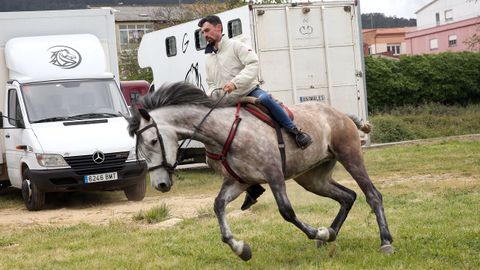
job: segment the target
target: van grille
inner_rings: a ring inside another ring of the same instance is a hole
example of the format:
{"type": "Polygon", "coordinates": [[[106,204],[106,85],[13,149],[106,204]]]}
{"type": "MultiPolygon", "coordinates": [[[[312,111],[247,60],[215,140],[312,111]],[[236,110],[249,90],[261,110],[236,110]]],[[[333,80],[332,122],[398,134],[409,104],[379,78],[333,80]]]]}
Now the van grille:
{"type": "Polygon", "coordinates": [[[88,155],[68,157],[64,158],[66,161],[77,174],[82,175],[86,175],[118,171],[122,169],[129,154],[129,152],[119,152],[115,153],[108,153],[104,154],[106,159],[100,164],[96,164],[93,160],[93,155],[88,155]]]}

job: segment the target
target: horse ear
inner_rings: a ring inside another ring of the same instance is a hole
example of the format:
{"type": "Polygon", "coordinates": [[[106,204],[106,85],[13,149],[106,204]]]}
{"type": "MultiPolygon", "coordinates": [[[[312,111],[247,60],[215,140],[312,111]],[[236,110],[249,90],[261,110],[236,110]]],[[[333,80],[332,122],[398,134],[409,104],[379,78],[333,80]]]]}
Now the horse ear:
{"type": "Polygon", "coordinates": [[[148,111],[142,108],[139,108],[138,110],[140,114],[142,117],[143,118],[148,121],[150,121],[151,117],[148,112],[148,111]]]}

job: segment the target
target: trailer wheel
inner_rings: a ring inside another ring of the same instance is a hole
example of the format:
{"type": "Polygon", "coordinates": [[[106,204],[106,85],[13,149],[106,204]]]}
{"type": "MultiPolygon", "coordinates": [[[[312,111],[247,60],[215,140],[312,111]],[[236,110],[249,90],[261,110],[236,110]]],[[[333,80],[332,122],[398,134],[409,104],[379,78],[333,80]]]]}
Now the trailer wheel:
{"type": "Polygon", "coordinates": [[[135,185],[128,187],[124,189],[124,192],[126,196],[129,201],[140,201],[144,199],[146,191],[146,180],[144,179],[141,181],[140,181],[135,185]]]}
{"type": "Polygon", "coordinates": [[[23,173],[22,191],[22,195],[25,205],[29,211],[37,211],[43,209],[45,202],[45,192],[41,191],[34,182],[30,181],[30,175],[28,167],[23,173]]]}

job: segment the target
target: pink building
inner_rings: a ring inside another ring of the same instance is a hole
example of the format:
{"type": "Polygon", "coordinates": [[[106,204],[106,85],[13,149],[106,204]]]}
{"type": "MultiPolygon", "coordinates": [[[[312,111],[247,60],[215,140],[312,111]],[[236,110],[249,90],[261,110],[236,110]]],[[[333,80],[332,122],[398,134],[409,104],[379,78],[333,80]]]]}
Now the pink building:
{"type": "Polygon", "coordinates": [[[465,51],[472,50],[463,42],[475,34],[480,34],[480,2],[461,0],[436,0],[428,3],[416,12],[417,18],[417,30],[407,33],[405,39],[407,51],[408,55],[437,53],[448,51],[465,51]]]}

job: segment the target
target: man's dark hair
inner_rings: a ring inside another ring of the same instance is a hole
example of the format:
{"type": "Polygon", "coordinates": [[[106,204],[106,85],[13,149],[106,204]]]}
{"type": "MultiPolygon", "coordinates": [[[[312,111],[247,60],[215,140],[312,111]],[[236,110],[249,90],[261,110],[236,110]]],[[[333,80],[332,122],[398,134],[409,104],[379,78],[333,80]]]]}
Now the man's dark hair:
{"type": "Polygon", "coordinates": [[[208,22],[214,26],[218,25],[219,24],[223,26],[222,23],[221,19],[218,16],[214,15],[208,15],[200,20],[198,24],[199,27],[202,27],[205,22],[208,22]]]}

